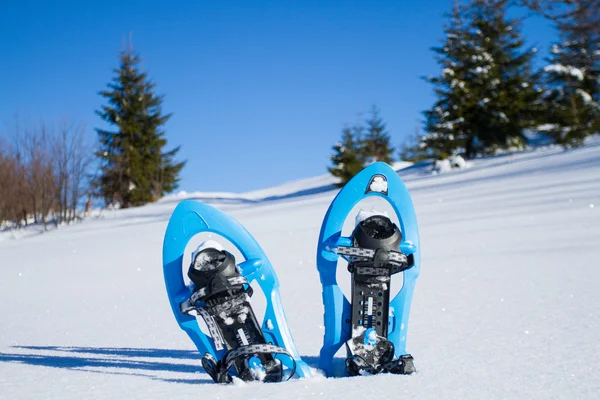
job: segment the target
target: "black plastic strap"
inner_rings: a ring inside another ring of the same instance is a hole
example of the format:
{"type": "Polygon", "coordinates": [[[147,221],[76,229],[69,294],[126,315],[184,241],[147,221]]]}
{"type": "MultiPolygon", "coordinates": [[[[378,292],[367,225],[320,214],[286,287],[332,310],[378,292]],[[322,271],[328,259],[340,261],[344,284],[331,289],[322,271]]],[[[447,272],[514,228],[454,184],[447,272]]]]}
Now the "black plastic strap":
{"type": "Polygon", "coordinates": [[[396,273],[406,270],[414,265],[414,260],[413,255],[406,255],[400,251],[380,249],[375,250],[357,247],[342,246],[338,246],[335,251],[340,255],[347,256],[349,264],[350,272],[365,275],[374,275],[379,276],[396,273]]]}
{"type": "Polygon", "coordinates": [[[346,359],[346,367],[350,376],[362,375],[366,374],[373,375],[380,373],[387,373],[407,375],[415,372],[413,358],[410,354],[404,355],[395,360],[393,359],[394,355],[394,348],[393,343],[390,343],[390,349],[381,356],[377,365],[373,365],[364,360],[365,359],[358,355],[354,355],[346,359]]]}
{"type": "MultiPolygon", "coordinates": [[[[199,301],[203,301],[203,299],[206,295],[207,291],[207,288],[200,288],[191,295],[189,299],[184,302],[180,303],[180,311],[185,314],[190,314],[191,311],[195,311],[198,312],[198,308],[195,304],[199,301]]],[[[242,276],[237,276],[228,279],[229,284],[234,285],[240,285],[244,284],[249,286],[245,291],[248,295],[252,296],[252,289],[249,284],[248,280],[242,276]]]]}
{"type": "MultiPolygon", "coordinates": [[[[198,301],[203,299],[207,295],[208,291],[208,287],[203,287],[194,292],[190,298],[190,302],[193,304],[198,301]]],[[[227,279],[228,283],[233,286],[234,285],[249,284],[246,278],[242,276],[236,276],[227,279]]]]}
{"type": "MultiPolygon", "coordinates": [[[[243,346],[228,351],[223,359],[217,362],[211,354],[207,353],[203,356],[202,363],[203,367],[215,382],[220,383],[228,383],[232,381],[232,377],[228,372],[234,364],[237,359],[242,358],[247,359],[251,356],[263,354],[282,354],[288,356],[292,361],[292,365],[291,372],[287,374],[286,381],[290,379],[295,374],[296,366],[296,362],[290,353],[284,348],[270,344],[255,344],[251,345],[243,346]]],[[[266,370],[267,377],[271,377],[272,381],[283,381],[283,373],[277,374],[276,378],[272,379],[274,374],[269,373],[273,371],[266,370]]],[[[279,368],[282,368],[280,360],[277,360],[279,368]]]]}

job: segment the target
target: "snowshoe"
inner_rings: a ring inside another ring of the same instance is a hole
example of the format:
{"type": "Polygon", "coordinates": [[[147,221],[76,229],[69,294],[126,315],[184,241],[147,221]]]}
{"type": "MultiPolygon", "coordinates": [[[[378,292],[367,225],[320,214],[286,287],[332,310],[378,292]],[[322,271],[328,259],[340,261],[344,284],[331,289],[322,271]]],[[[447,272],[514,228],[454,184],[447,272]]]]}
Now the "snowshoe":
{"type": "Polygon", "coordinates": [[[216,383],[231,383],[234,376],[246,381],[279,382],[295,377],[305,377],[311,375],[308,366],[300,359],[287,325],[279,294],[279,283],[270,262],[254,238],[235,219],[208,205],[190,199],[180,203],[175,210],[168,225],[163,248],[163,264],[166,286],[173,312],[180,326],[190,337],[202,355],[202,366],[216,383]],[[189,287],[184,284],[182,271],[183,253],[188,242],[194,235],[202,232],[214,232],[231,241],[240,251],[246,260],[238,264],[232,254],[224,250],[219,243],[212,241],[205,242],[193,253],[188,275],[192,283],[189,287]],[[258,321],[251,304],[252,289],[250,285],[255,279],[266,296],[267,304],[264,321],[258,321]],[[210,334],[203,333],[195,316],[202,317],[210,334]]]}
{"type": "Polygon", "coordinates": [[[386,164],[379,162],[367,167],[346,184],[333,201],[323,221],[317,251],[317,265],[323,287],[325,334],[320,356],[320,367],[329,376],[334,375],[333,358],[342,345],[346,346],[346,372],[349,376],[380,373],[409,374],[415,371],[412,355],[406,353],[406,338],[411,299],[420,266],[419,240],[416,218],[411,198],[405,186],[395,171],[386,164]],[[354,206],[367,196],[379,196],[390,203],[400,222],[400,227],[396,226],[388,216],[379,214],[370,215],[359,220],[350,237],[343,237],[341,233],[344,222],[354,206]],[[346,298],[337,284],[336,272],[339,256],[347,259],[351,282],[351,300],[346,298]],[[394,298],[390,299],[391,277],[403,273],[403,286],[394,298]]]}

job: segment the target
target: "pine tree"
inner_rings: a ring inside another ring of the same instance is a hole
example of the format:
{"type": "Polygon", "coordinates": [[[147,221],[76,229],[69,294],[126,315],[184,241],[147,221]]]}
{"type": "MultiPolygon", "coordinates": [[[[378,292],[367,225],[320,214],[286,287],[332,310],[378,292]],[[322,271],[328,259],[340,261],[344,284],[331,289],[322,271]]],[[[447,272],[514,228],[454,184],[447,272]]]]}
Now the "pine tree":
{"type": "Polygon", "coordinates": [[[537,48],[523,50],[524,41],[520,33],[521,21],[509,19],[506,15],[509,1],[483,0],[473,0],[472,5],[471,25],[474,30],[475,48],[481,50],[477,61],[483,61],[483,65],[478,65],[474,70],[476,74],[482,70],[477,86],[480,90],[478,103],[472,111],[473,119],[477,125],[478,131],[476,137],[488,151],[526,144],[523,131],[537,123],[540,91],[535,84],[536,80],[532,71],[532,60],[537,48]]]}
{"type": "Polygon", "coordinates": [[[438,54],[437,59],[442,69],[441,76],[427,79],[434,84],[438,100],[431,110],[425,112],[427,133],[423,138],[425,146],[436,154],[439,159],[462,151],[468,157],[472,157],[477,153],[483,153],[524,143],[523,131],[536,123],[536,107],[539,91],[534,84],[535,80],[530,66],[535,49],[521,50],[524,42],[519,33],[520,22],[506,17],[508,0],[472,0],[467,6],[455,4],[450,16],[450,22],[446,29],[446,40],[443,46],[432,49],[438,54]]]}
{"type": "Polygon", "coordinates": [[[429,77],[424,79],[434,85],[434,90],[437,100],[432,108],[424,112],[426,134],[421,137],[422,143],[417,146],[431,153],[435,159],[445,159],[452,155],[465,145],[468,133],[464,118],[466,111],[465,102],[470,95],[466,83],[468,76],[468,70],[463,64],[463,60],[470,58],[472,51],[469,40],[467,23],[462,16],[466,9],[456,2],[451,13],[447,15],[449,21],[444,30],[446,37],[442,46],[431,48],[436,54],[436,59],[443,71],[439,77],[429,77]]]}
{"type": "Polygon", "coordinates": [[[379,109],[374,105],[371,110],[370,117],[365,121],[366,125],[366,134],[362,144],[368,164],[369,163],[380,161],[390,164],[392,161],[393,147],[390,142],[390,137],[386,130],[386,125],[382,118],[381,118],[379,109]]]}
{"type": "Polygon", "coordinates": [[[161,108],[163,98],[153,93],[155,86],[149,79],[146,73],[140,70],[140,57],[131,50],[121,52],[119,68],[114,70],[115,76],[108,85],[109,89],[98,93],[107,99],[108,105],[103,106],[101,111],[95,111],[103,120],[114,127],[115,131],[96,129],[101,148],[95,154],[100,158],[101,170],[96,185],[98,193],[107,204],[117,202],[123,208],[140,205],[156,200],[177,187],[179,179],[179,174],[185,163],[174,160],[180,147],[167,151],[164,149],[167,143],[162,127],[172,114],[163,114],[161,108]]]}
{"type": "Polygon", "coordinates": [[[399,155],[400,161],[419,162],[431,158],[432,156],[431,152],[427,149],[422,136],[420,132],[420,128],[418,122],[415,128],[415,133],[406,140],[404,144],[400,148],[399,155]]]}
{"type": "Polygon", "coordinates": [[[580,0],[567,3],[560,14],[554,17],[560,32],[560,42],[553,45],[551,49],[551,55],[548,60],[549,64],[543,68],[548,89],[544,96],[545,101],[549,105],[547,119],[544,129],[560,144],[566,147],[575,147],[583,145],[585,137],[600,131],[600,3],[596,1],[580,0]]]}
{"type": "Polygon", "coordinates": [[[361,144],[362,140],[361,135],[362,127],[358,125],[351,128],[346,126],[342,131],[342,140],[333,146],[334,153],[331,159],[333,166],[328,168],[328,171],[334,176],[340,179],[338,186],[341,187],[349,181],[353,177],[364,168],[365,164],[364,153],[361,144]]]}

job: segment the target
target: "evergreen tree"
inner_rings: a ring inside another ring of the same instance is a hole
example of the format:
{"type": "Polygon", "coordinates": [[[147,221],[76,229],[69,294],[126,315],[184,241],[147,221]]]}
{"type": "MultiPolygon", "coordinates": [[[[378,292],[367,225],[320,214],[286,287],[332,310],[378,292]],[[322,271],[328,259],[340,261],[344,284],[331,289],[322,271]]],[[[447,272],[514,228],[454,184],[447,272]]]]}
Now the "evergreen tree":
{"type": "Polygon", "coordinates": [[[464,146],[467,140],[467,127],[463,116],[467,113],[466,101],[471,95],[466,84],[468,77],[468,70],[462,61],[470,58],[472,54],[471,44],[469,39],[467,22],[462,18],[466,8],[455,3],[451,13],[447,15],[449,22],[444,29],[446,37],[442,46],[431,48],[436,54],[436,59],[442,70],[441,76],[424,78],[434,85],[434,91],[437,99],[431,110],[424,111],[426,134],[421,137],[422,143],[414,145],[424,150],[432,153],[433,157],[439,159],[446,159],[464,146]]]}
{"type": "Polygon", "coordinates": [[[416,124],[415,131],[414,135],[410,136],[400,148],[399,157],[401,161],[405,161],[414,162],[414,163],[428,159],[432,157],[431,152],[427,149],[422,136],[420,132],[419,124],[416,124]]]}
{"type": "Polygon", "coordinates": [[[534,84],[535,80],[530,66],[535,49],[521,50],[524,42],[519,33],[520,22],[506,17],[508,0],[473,0],[466,6],[456,3],[449,17],[451,23],[445,28],[446,38],[444,45],[433,49],[437,54],[437,61],[443,69],[441,76],[427,79],[434,84],[438,99],[431,110],[425,111],[427,134],[422,137],[425,146],[441,159],[462,151],[468,157],[472,157],[477,153],[492,152],[498,149],[524,143],[523,130],[535,124],[539,93],[534,84]]]}
{"type": "Polygon", "coordinates": [[[523,50],[524,41],[520,33],[521,22],[506,17],[508,1],[482,0],[473,0],[471,22],[476,49],[482,49],[477,60],[484,62],[475,68],[476,75],[481,68],[480,80],[477,85],[480,91],[478,104],[472,110],[473,119],[476,123],[478,131],[475,136],[488,151],[526,144],[523,131],[536,125],[538,119],[540,90],[535,85],[536,79],[532,71],[532,60],[537,48],[523,50]]]}
{"type": "Polygon", "coordinates": [[[333,166],[327,169],[333,176],[338,177],[341,181],[337,184],[340,188],[365,167],[364,153],[361,144],[362,140],[361,135],[362,127],[358,125],[351,128],[346,126],[342,131],[342,140],[333,146],[334,153],[331,159],[333,166]]]}
{"type": "Polygon", "coordinates": [[[551,49],[551,55],[548,60],[549,64],[543,68],[548,89],[543,97],[548,105],[547,123],[544,127],[558,143],[566,147],[575,147],[583,145],[584,138],[600,131],[600,1],[580,0],[567,3],[561,14],[555,17],[560,33],[560,42],[553,45],[551,49]]]}
{"type": "Polygon", "coordinates": [[[392,161],[393,147],[390,142],[390,137],[386,130],[386,125],[380,116],[380,112],[376,106],[373,106],[371,110],[371,116],[365,121],[366,125],[366,134],[362,144],[368,164],[369,163],[380,161],[390,164],[392,161]]]}
{"type": "Polygon", "coordinates": [[[109,103],[96,112],[103,120],[114,127],[114,131],[96,129],[101,148],[95,154],[100,158],[101,170],[96,185],[98,194],[108,203],[118,202],[121,207],[138,206],[155,200],[178,187],[179,174],[185,163],[174,161],[179,147],[168,151],[164,149],[167,143],[162,127],[172,115],[162,113],[161,107],[163,98],[153,93],[155,85],[139,67],[140,57],[131,50],[121,52],[119,68],[114,70],[115,76],[108,86],[109,90],[101,91],[100,95],[106,98],[109,103]]]}

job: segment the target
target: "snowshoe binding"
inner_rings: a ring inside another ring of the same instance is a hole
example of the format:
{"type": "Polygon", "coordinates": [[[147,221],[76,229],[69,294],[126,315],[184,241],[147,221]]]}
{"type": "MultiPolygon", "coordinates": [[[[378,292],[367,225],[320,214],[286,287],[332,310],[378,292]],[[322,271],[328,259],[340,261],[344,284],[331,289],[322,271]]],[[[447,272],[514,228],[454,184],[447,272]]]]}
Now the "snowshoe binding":
{"type": "Polygon", "coordinates": [[[385,163],[378,162],[367,167],[345,185],[330,205],[322,225],[317,252],[317,265],[323,289],[325,337],[320,356],[319,366],[329,376],[340,375],[334,365],[334,355],[344,344],[346,348],[345,372],[350,376],[381,373],[412,374],[415,370],[412,356],[406,352],[406,342],[408,319],[414,286],[419,273],[420,265],[419,238],[414,208],[408,191],[396,172],[385,163]],[[391,205],[400,223],[399,227],[386,215],[371,213],[367,216],[359,214],[358,222],[350,237],[343,237],[341,233],[344,222],[351,211],[360,201],[369,196],[376,196],[384,199],[391,205]],[[347,298],[338,286],[336,272],[340,256],[348,261],[348,270],[351,275],[351,297],[347,298]],[[402,289],[392,298],[390,292],[392,276],[403,273],[402,289]]]}
{"type": "Polygon", "coordinates": [[[291,378],[311,376],[310,370],[299,356],[288,328],[279,294],[279,283],[270,262],[254,238],[236,221],[226,214],[206,204],[192,200],[185,200],[178,205],[169,221],[163,248],[163,266],[167,291],[173,312],[179,325],[190,337],[202,355],[202,366],[216,383],[230,383],[236,377],[245,381],[280,382],[291,378]],[[230,241],[241,253],[245,260],[237,264],[234,256],[215,241],[210,240],[201,245],[193,254],[188,270],[191,285],[185,285],[182,272],[183,253],[188,242],[195,235],[202,232],[214,232],[230,241]],[[258,320],[251,303],[252,289],[250,285],[253,281],[257,282],[267,301],[263,322],[258,320]],[[202,317],[209,333],[201,331],[197,317],[202,317]]]}
{"type": "Polygon", "coordinates": [[[391,276],[412,267],[414,260],[412,255],[406,256],[398,250],[402,237],[400,230],[386,215],[373,215],[359,223],[352,234],[353,247],[338,246],[336,252],[348,259],[348,270],[352,275],[351,315],[352,337],[346,343],[347,351],[350,356],[346,360],[346,367],[350,376],[383,372],[406,374],[414,373],[414,367],[411,355],[404,355],[394,361],[394,344],[387,339],[388,329],[391,276]]]}
{"type": "Polygon", "coordinates": [[[195,252],[187,275],[195,285],[195,291],[187,301],[181,304],[181,312],[189,314],[197,313],[204,319],[218,350],[227,349],[225,356],[218,363],[210,353],[206,353],[202,360],[203,367],[216,383],[230,383],[233,377],[227,372],[234,366],[239,378],[246,381],[280,382],[283,378],[283,369],[281,361],[273,357],[273,353],[288,356],[292,363],[292,369],[287,375],[286,380],[294,374],[296,367],[294,359],[286,349],[266,343],[250,302],[253,292],[247,280],[241,276],[232,254],[216,247],[207,247],[213,243],[206,243],[195,252]]]}

